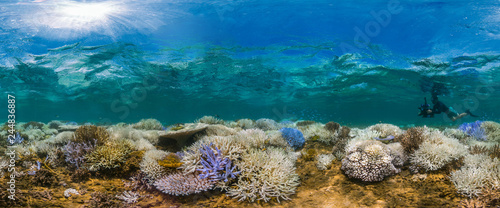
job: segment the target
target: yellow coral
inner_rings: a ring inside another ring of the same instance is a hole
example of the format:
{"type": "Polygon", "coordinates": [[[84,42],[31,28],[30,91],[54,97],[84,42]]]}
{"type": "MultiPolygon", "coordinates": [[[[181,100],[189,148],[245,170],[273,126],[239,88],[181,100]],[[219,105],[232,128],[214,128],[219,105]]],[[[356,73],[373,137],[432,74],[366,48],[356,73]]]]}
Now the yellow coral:
{"type": "Polygon", "coordinates": [[[180,158],[176,155],[174,153],[170,153],[162,160],[158,161],[158,164],[161,166],[169,168],[177,168],[181,166],[182,164],[182,162],[180,162],[180,158]]]}

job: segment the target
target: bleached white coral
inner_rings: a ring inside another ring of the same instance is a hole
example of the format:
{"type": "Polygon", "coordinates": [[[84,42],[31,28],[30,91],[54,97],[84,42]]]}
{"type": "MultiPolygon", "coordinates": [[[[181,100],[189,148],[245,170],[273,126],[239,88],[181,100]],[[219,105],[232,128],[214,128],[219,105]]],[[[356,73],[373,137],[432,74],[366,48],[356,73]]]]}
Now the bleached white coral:
{"type": "Polygon", "coordinates": [[[458,159],[469,153],[465,145],[461,144],[457,139],[451,138],[444,135],[439,131],[432,131],[426,134],[426,138],[419,148],[410,157],[410,161],[412,165],[423,168],[427,171],[437,170],[441,168],[450,162],[458,159]]]}
{"type": "Polygon", "coordinates": [[[268,133],[267,131],[268,137],[268,142],[266,142],[270,145],[277,146],[287,149],[285,148],[291,148],[290,145],[288,145],[287,141],[283,138],[282,133],[279,131],[269,131],[268,133]]]}
{"type": "Polygon", "coordinates": [[[457,189],[458,192],[467,196],[472,197],[473,195],[478,196],[482,191],[482,189],[487,188],[497,189],[500,188],[500,162],[497,158],[491,159],[488,155],[484,154],[478,154],[474,155],[467,155],[464,160],[464,166],[462,166],[460,170],[454,171],[451,174],[450,180],[451,180],[457,189]]]}
{"type": "Polygon", "coordinates": [[[263,131],[259,129],[246,129],[248,130],[243,130],[238,132],[234,137],[235,137],[236,141],[244,146],[248,149],[253,147],[258,148],[263,148],[265,144],[268,139],[266,133],[263,131]]]}
{"type": "Polygon", "coordinates": [[[177,196],[182,195],[187,195],[197,193],[211,189],[213,186],[214,182],[209,180],[208,178],[201,179],[198,174],[192,173],[188,174],[178,173],[175,173],[168,175],[156,180],[154,184],[156,188],[164,193],[177,196]]]}
{"type": "Polygon", "coordinates": [[[212,116],[203,116],[203,117],[195,121],[195,123],[199,123],[212,124],[224,124],[224,120],[222,120],[212,116]]]}
{"type": "Polygon", "coordinates": [[[237,121],[238,128],[239,127],[243,129],[250,129],[255,128],[255,122],[250,119],[241,119],[237,121]]]}
{"type": "Polygon", "coordinates": [[[376,131],[379,132],[380,137],[384,137],[383,138],[390,136],[395,136],[395,137],[403,133],[403,131],[397,126],[390,124],[382,123],[380,124],[373,125],[369,127],[368,126],[368,130],[376,131]]]}
{"type": "Polygon", "coordinates": [[[349,147],[345,157],[342,161],[341,169],[351,178],[355,178],[364,181],[381,181],[386,177],[399,173],[401,171],[400,167],[404,164],[404,158],[401,152],[393,150],[388,146],[379,141],[373,140],[365,140],[363,141],[350,141],[349,147]]]}
{"type": "Polygon", "coordinates": [[[140,139],[134,142],[131,142],[131,145],[132,149],[139,151],[146,151],[156,149],[149,141],[143,138],[140,139]]]}
{"type": "Polygon", "coordinates": [[[333,133],[324,128],[324,125],[320,123],[315,123],[305,127],[304,131],[303,131],[306,141],[314,137],[317,137],[317,140],[324,143],[329,144],[330,144],[336,141],[337,135],[336,133],[333,133]]]}
{"type": "Polygon", "coordinates": [[[285,200],[290,200],[290,195],[294,194],[297,187],[300,184],[298,175],[295,171],[295,157],[281,149],[271,147],[264,151],[256,149],[252,149],[243,155],[241,161],[237,161],[236,165],[240,168],[241,172],[237,183],[229,188],[227,192],[228,195],[238,199],[240,201],[247,200],[252,202],[256,200],[258,201],[262,200],[267,202],[273,198],[276,198],[279,203],[280,199],[285,200]]]}
{"type": "Polygon", "coordinates": [[[320,170],[325,170],[329,168],[331,166],[332,162],[335,158],[336,157],[332,155],[334,154],[321,154],[316,157],[317,163],[317,168],[320,170]]]}
{"type": "Polygon", "coordinates": [[[124,191],[121,195],[117,195],[116,197],[121,200],[128,204],[138,203],[137,202],[137,201],[140,197],[140,194],[136,192],[132,191],[124,191]]]}
{"type": "Polygon", "coordinates": [[[164,151],[153,149],[155,150],[150,150],[145,152],[143,158],[143,159],[139,165],[142,172],[143,172],[148,176],[153,179],[156,179],[162,177],[166,175],[166,171],[165,167],[160,166],[158,162],[160,160],[164,159],[168,154],[169,153],[164,151]]]}
{"type": "Polygon", "coordinates": [[[277,130],[279,127],[278,123],[275,121],[271,119],[263,118],[259,119],[255,122],[257,128],[261,129],[265,131],[272,130],[277,130]]]}
{"type": "Polygon", "coordinates": [[[80,194],[76,189],[72,188],[69,188],[65,190],[63,195],[67,198],[71,197],[73,195],[80,195],[80,194]]]}
{"type": "Polygon", "coordinates": [[[143,119],[139,121],[139,122],[132,125],[132,127],[136,129],[149,130],[162,130],[163,126],[158,120],[154,119],[150,118],[152,119],[143,119]]]}

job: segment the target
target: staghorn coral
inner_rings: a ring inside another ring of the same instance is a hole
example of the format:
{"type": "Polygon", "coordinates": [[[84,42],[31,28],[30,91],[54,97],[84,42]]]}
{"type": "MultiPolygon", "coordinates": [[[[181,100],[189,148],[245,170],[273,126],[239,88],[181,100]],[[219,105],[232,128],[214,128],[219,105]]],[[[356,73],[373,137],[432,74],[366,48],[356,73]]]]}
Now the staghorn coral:
{"type": "Polygon", "coordinates": [[[207,178],[202,179],[195,173],[184,174],[180,172],[178,172],[163,177],[159,179],[154,182],[154,186],[160,191],[164,193],[177,196],[182,195],[187,195],[197,193],[208,190],[212,188],[215,182],[210,180],[207,178]]]}
{"type": "Polygon", "coordinates": [[[274,198],[279,202],[282,200],[290,200],[290,195],[294,194],[297,187],[300,184],[299,177],[295,171],[295,157],[279,148],[270,147],[264,151],[256,149],[251,149],[242,156],[242,161],[235,161],[236,165],[240,168],[241,174],[238,181],[232,186],[228,188],[227,195],[238,199],[241,201],[247,200],[251,202],[258,201],[263,201],[267,202],[274,198]]]}
{"type": "Polygon", "coordinates": [[[31,180],[33,184],[37,184],[39,186],[50,186],[56,183],[56,179],[55,175],[51,172],[45,169],[39,169],[34,175],[31,180]]]}
{"type": "Polygon", "coordinates": [[[98,127],[94,125],[85,125],[78,128],[77,128],[74,134],[74,137],[72,141],[75,142],[80,143],[93,142],[94,138],[96,141],[96,145],[103,145],[109,138],[109,134],[106,130],[106,129],[102,127],[98,127]]]}
{"type": "Polygon", "coordinates": [[[412,127],[414,128],[410,128],[407,130],[402,134],[396,137],[394,141],[398,142],[402,145],[404,149],[407,154],[411,154],[416,150],[418,149],[420,145],[425,139],[425,135],[426,129],[421,127],[412,127]]]}
{"type": "Polygon", "coordinates": [[[132,191],[125,191],[120,195],[116,195],[117,198],[123,201],[127,204],[132,204],[137,203],[138,199],[141,197],[139,193],[132,191]]]}
{"type": "Polygon", "coordinates": [[[491,159],[488,155],[484,154],[475,154],[473,155],[467,155],[464,160],[464,165],[458,170],[452,172],[450,178],[459,193],[471,197],[474,195],[479,196],[482,192],[484,188],[491,189],[500,189],[500,160],[497,158],[491,159]]]}
{"type": "Polygon", "coordinates": [[[95,148],[95,144],[96,140],[94,140],[93,143],[91,141],[79,143],[69,141],[67,145],[64,146],[63,150],[65,157],[65,161],[76,166],[77,169],[85,165],[87,160],[86,155],[92,152],[95,148]]]}
{"type": "Polygon", "coordinates": [[[284,128],[280,129],[280,131],[282,134],[283,138],[285,138],[290,146],[294,148],[296,150],[300,148],[302,148],[305,143],[305,140],[303,134],[298,129],[290,128],[284,128]]]}
{"type": "Polygon", "coordinates": [[[331,154],[321,154],[316,157],[317,163],[316,165],[319,170],[325,170],[329,168],[332,164],[332,162],[335,158],[336,157],[331,154]]]}
{"type": "Polygon", "coordinates": [[[342,160],[342,164],[341,168],[349,178],[354,178],[369,182],[381,181],[386,177],[399,173],[404,162],[404,156],[398,151],[393,150],[390,146],[386,145],[379,141],[367,140],[362,141],[350,141],[355,144],[349,144],[347,150],[346,157],[342,160]]]}
{"type": "Polygon", "coordinates": [[[131,125],[133,129],[150,130],[161,130],[163,129],[163,125],[158,120],[150,118],[151,119],[142,119],[137,123],[131,125]]]}
{"type": "Polygon", "coordinates": [[[129,178],[130,180],[129,182],[121,180],[124,182],[124,186],[134,191],[145,191],[152,190],[154,181],[143,172],[139,172],[141,171],[137,172],[129,178]]]}
{"type": "Polygon", "coordinates": [[[422,167],[425,171],[432,171],[437,170],[441,168],[447,164],[464,156],[469,153],[468,152],[467,148],[456,139],[450,138],[444,135],[439,131],[433,131],[426,134],[426,138],[419,148],[414,153],[410,155],[410,161],[413,170],[417,170],[422,167]]]}
{"type": "Polygon", "coordinates": [[[318,123],[314,123],[314,124],[309,125],[303,130],[305,139],[310,139],[314,141],[319,141],[328,144],[334,143],[337,138],[337,132],[332,132],[326,129],[322,124],[318,123]]]}
{"type": "Polygon", "coordinates": [[[485,130],[481,126],[483,122],[481,121],[475,121],[477,122],[468,123],[464,123],[460,125],[458,129],[460,130],[469,136],[477,140],[484,141],[486,141],[486,134],[485,130]]]}
{"type": "Polygon", "coordinates": [[[103,169],[111,169],[120,167],[124,163],[126,162],[128,155],[131,151],[130,145],[126,143],[112,143],[105,146],[99,146],[95,148],[96,149],[86,156],[87,164],[89,170],[93,171],[97,171],[103,169]]]}
{"type": "Polygon", "coordinates": [[[212,124],[223,124],[225,123],[224,120],[222,120],[212,116],[204,116],[201,118],[196,120],[195,123],[199,123],[212,124]]]}
{"type": "Polygon", "coordinates": [[[236,142],[248,149],[251,148],[263,148],[268,140],[268,138],[265,132],[259,129],[246,129],[248,130],[244,130],[240,131],[233,137],[236,142]]]}
{"type": "Polygon", "coordinates": [[[208,178],[209,180],[216,181],[222,180],[225,182],[227,182],[229,178],[235,178],[240,172],[235,171],[236,166],[232,166],[231,160],[223,155],[221,151],[215,146],[215,153],[212,149],[213,144],[212,143],[208,145],[204,145],[200,148],[201,156],[201,165],[204,167],[196,170],[202,173],[198,176],[202,179],[208,178]]]}

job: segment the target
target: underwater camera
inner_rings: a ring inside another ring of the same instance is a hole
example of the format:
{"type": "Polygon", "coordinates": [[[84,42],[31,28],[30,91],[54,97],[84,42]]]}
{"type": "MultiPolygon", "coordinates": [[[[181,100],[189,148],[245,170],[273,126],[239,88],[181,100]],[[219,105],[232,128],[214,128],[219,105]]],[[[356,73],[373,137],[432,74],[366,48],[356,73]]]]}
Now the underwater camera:
{"type": "Polygon", "coordinates": [[[428,110],[430,110],[430,106],[427,102],[426,97],[424,97],[424,99],[425,103],[420,105],[420,107],[418,108],[420,111],[418,115],[418,116],[422,116],[424,118],[433,117],[433,114],[432,113],[428,113],[428,110]]]}

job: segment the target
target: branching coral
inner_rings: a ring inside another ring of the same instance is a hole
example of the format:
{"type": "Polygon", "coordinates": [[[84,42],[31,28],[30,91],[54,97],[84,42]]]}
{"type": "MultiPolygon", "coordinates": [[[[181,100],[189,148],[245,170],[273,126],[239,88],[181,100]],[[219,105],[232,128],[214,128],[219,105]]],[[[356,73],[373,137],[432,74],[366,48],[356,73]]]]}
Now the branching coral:
{"type": "Polygon", "coordinates": [[[477,140],[484,141],[486,141],[486,133],[484,129],[481,126],[483,122],[481,121],[475,121],[477,122],[468,123],[464,123],[459,126],[459,130],[460,130],[469,136],[477,140]]]}
{"type": "Polygon", "coordinates": [[[78,169],[86,164],[86,158],[85,156],[95,150],[95,139],[93,142],[89,141],[88,142],[78,143],[69,141],[67,145],[65,146],[63,150],[65,157],[65,161],[76,166],[77,170],[78,169]]]}
{"type": "Polygon", "coordinates": [[[109,138],[109,134],[106,130],[106,129],[102,127],[98,127],[94,125],[84,125],[86,126],[81,126],[75,131],[73,141],[78,143],[82,143],[91,141],[92,143],[95,138],[97,145],[101,145],[105,143],[109,138]]]}
{"type": "Polygon", "coordinates": [[[168,154],[169,153],[161,150],[155,150],[157,149],[153,150],[150,150],[145,152],[142,160],[140,164],[139,163],[141,171],[145,173],[148,177],[152,179],[156,179],[166,175],[167,171],[167,168],[163,167],[164,166],[159,165],[158,161],[164,159],[168,154]]]}
{"type": "Polygon", "coordinates": [[[250,150],[242,156],[242,160],[235,163],[241,170],[241,174],[237,183],[229,188],[227,194],[242,201],[247,200],[252,202],[256,200],[268,202],[272,199],[276,199],[279,203],[282,200],[290,200],[290,195],[294,194],[296,189],[299,184],[299,177],[295,171],[295,157],[280,149],[271,147],[264,151],[255,149],[250,150]]]}
{"type": "Polygon", "coordinates": [[[454,171],[451,174],[450,180],[453,182],[459,193],[466,195],[470,197],[474,195],[479,196],[484,188],[491,189],[500,189],[500,160],[497,158],[492,159],[485,154],[467,155],[464,160],[464,166],[462,166],[460,170],[454,171]]]}
{"type": "Polygon", "coordinates": [[[426,129],[421,127],[412,127],[414,128],[410,128],[407,130],[402,134],[396,137],[395,140],[396,142],[400,142],[404,149],[407,154],[411,154],[416,150],[419,148],[420,144],[424,141],[426,129]]]}
{"type": "Polygon", "coordinates": [[[402,133],[402,130],[398,127],[394,125],[390,124],[385,124],[381,123],[383,124],[377,124],[369,127],[368,129],[370,130],[379,132],[379,134],[381,138],[385,138],[392,135],[393,136],[397,136],[402,133]]]}
{"type": "Polygon", "coordinates": [[[121,164],[125,163],[128,155],[131,151],[130,145],[126,143],[113,143],[105,146],[99,146],[92,152],[86,156],[87,161],[88,169],[92,171],[96,171],[102,169],[110,169],[120,167],[121,164]]]}
{"type": "Polygon", "coordinates": [[[163,129],[163,125],[158,120],[154,119],[150,118],[152,119],[143,119],[139,121],[139,122],[132,125],[132,127],[136,129],[149,130],[161,130],[163,129]]]}
{"type": "Polygon", "coordinates": [[[222,120],[212,116],[204,116],[201,118],[196,120],[195,123],[199,123],[212,124],[223,124],[225,123],[224,120],[222,120]]]}
{"type": "Polygon", "coordinates": [[[320,170],[325,170],[329,168],[332,164],[332,162],[335,158],[336,157],[331,154],[321,154],[316,157],[317,163],[317,168],[320,170]]]}
{"type": "Polygon", "coordinates": [[[500,143],[500,123],[489,121],[484,121],[481,126],[485,131],[485,132],[487,135],[488,140],[491,141],[495,142],[500,143]]]}
{"type": "Polygon", "coordinates": [[[154,182],[154,186],[159,190],[167,194],[179,196],[180,195],[187,195],[197,193],[208,190],[212,188],[215,182],[210,180],[207,178],[201,179],[196,173],[184,174],[182,172],[178,172],[163,177],[159,179],[154,182]]]}
{"type": "Polygon", "coordinates": [[[215,152],[211,149],[212,144],[208,145],[204,145],[200,148],[201,156],[201,164],[203,168],[196,170],[202,173],[198,176],[202,179],[208,178],[213,181],[224,180],[225,183],[231,178],[235,178],[240,172],[235,171],[236,166],[232,166],[231,160],[227,157],[224,157],[220,150],[215,146],[215,152]]]}
{"type": "Polygon", "coordinates": [[[422,168],[428,171],[438,170],[447,164],[454,160],[456,160],[468,154],[467,148],[456,139],[450,138],[444,135],[439,131],[432,131],[427,135],[425,140],[420,146],[410,157],[410,161],[412,165],[412,169],[415,170],[422,168]]]}

